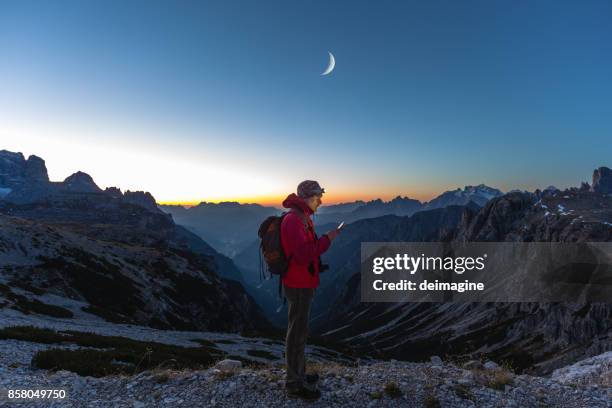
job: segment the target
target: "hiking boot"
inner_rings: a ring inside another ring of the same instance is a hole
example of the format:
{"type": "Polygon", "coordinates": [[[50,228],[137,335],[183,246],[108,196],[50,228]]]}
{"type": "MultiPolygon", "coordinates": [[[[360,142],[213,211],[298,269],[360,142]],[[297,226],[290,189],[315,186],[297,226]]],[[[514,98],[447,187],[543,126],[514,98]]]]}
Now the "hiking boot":
{"type": "Polygon", "coordinates": [[[319,375],[316,373],[312,373],[314,374],[307,374],[305,377],[306,382],[310,384],[313,384],[318,382],[319,380],[319,375]]]}
{"type": "Polygon", "coordinates": [[[321,392],[317,389],[311,389],[303,386],[298,388],[290,387],[286,389],[288,398],[300,398],[307,401],[313,401],[318,400],[321,396],[321,392]]]}

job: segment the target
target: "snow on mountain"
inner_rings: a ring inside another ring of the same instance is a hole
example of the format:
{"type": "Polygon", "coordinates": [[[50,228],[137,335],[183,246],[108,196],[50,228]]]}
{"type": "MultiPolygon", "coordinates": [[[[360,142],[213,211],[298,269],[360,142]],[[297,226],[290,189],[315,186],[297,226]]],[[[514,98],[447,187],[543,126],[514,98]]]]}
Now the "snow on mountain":
{"type": "Polygon", "coordinates": [[[458,189],[445,192],[425,204],[424,209],[429,210],[429,209],[442,208],[451,205],[466,205],[471,201],[480,207],[483,207],[486,203],[492,199],[504,195],[501,191],[497,189],[489,187],[483,184],[475,186],[466,186],[462,189],[458,189]]]}

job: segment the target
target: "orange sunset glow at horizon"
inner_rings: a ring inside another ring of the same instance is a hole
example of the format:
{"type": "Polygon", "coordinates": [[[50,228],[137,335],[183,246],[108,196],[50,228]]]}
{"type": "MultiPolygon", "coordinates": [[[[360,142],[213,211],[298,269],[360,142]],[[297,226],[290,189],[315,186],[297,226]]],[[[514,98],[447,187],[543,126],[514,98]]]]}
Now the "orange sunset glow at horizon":
{"type": "MultiPolygon", "coordinates": [[[[362,195],[352,194],[324,194],[323,199],[323,206],[329,205],[333,205],[361,200],[366,202],[377,199],[381,199],[384,201],[389,201],[399,196],[418,200],[422,202],[429,201],[444,191],[426,194],[418,193],[402,193],[394,194],[390,193],[380,194],[366,194],[362,195]]],[[[237,202],[240,204],[259,204],[264,206],[281,207],[283,201],[290,192],[285,195],[264,196],[254,197],[235,197],[224,199],[197,199],[185,201],[168,201],[160,200],[156,202],[160,205],[180,205],[186,207],[190,207],[195,206],[203,202],[218,204],[224,202],[237,202]]]]}

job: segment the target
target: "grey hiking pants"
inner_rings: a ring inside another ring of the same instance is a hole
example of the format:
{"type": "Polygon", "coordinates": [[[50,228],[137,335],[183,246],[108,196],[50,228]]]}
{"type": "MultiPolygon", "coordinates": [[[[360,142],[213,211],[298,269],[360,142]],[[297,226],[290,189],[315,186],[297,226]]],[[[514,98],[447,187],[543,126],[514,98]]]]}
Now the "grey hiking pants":
{"type": "Polygon", "coordinates": [[[308,331],[308,325],[310,309],[315,290],[314,288],[292,288],[284,286],[285,295],[288,303],[288,324],[286,338],[286,362],[287,368],[286,383],[295,386],[302,386],[305,380],[305,348],[308,331]]]}

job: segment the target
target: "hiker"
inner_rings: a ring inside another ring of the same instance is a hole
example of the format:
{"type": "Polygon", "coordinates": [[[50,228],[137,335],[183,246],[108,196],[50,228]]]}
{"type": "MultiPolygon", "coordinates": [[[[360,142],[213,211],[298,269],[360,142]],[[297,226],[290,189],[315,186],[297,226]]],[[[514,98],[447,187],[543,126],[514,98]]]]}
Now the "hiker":
{"type": "Polygon", "coordinates": [[[318,238],[314,230],[314,226],[310,217],[322,203],[321,198],[325,190],[315,181],[307,180],[300,183],[297,188],[297,195],[292,193],[283,202],[283,207],[291,209],[283,219],[281,225],[281,241],[283,249],[289,260],[289,265],[286,273],[282,278],[283,289],[288,303],[288,324],[286,338],[286,389],[288,397],[315,400],[319,398],[321,394],[317,388],[318,374],[312,374],[306,375],[305,364],[305,348],[308,331],[308,326],[310,307],[315,291],[319,284],[319,273],[327,267],[321,264],[320,255],[328,249],[340,230],[335,229],[318,238]]]}

